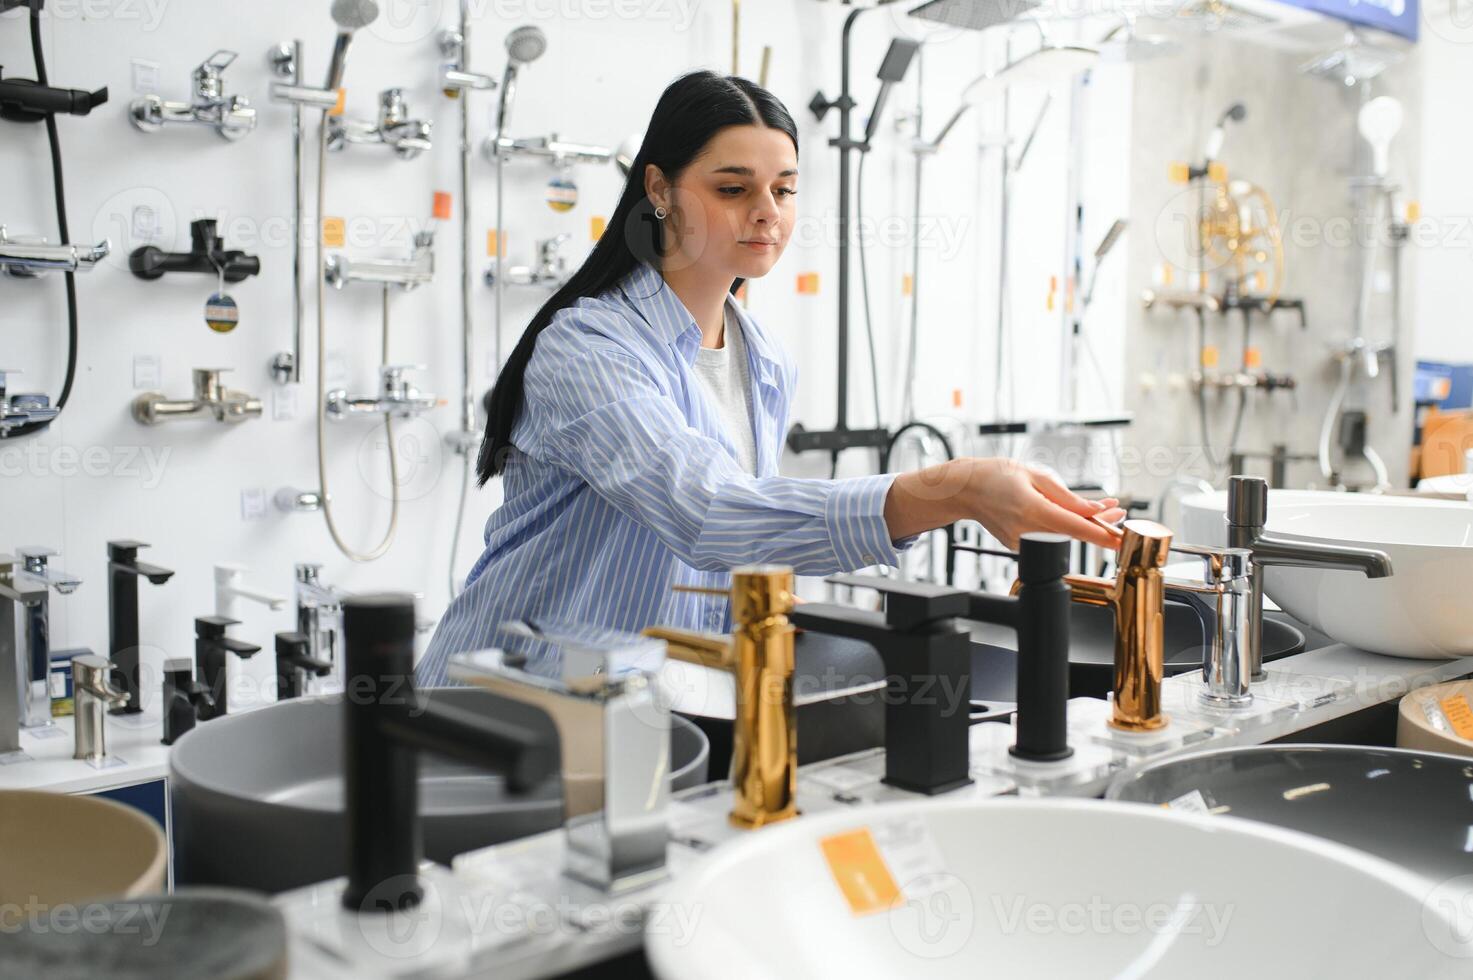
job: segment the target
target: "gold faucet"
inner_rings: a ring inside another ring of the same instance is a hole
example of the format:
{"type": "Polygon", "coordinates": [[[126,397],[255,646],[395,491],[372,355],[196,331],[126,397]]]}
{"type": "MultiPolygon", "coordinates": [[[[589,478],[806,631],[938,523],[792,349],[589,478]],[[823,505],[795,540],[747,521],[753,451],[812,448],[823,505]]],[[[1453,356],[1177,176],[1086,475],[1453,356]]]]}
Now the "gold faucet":
{"type": "Polygon", "coordinates": [[[1161,569],[1166,562],[1173,532],[1156,522],[1137,519],[1123,523],[1117,573],[1114,579],[1069,574],[1064,580],[1071,588],[1073,601],[1112,609],[1115,616],[1115,637],[1112,716],[1109,725],[1122,731],[1143,732],[1162,728],[1168,720],[1161,710],[1161,686],[1164,673],[1164,583],[1161,569]]]}
{"type": "MultiPolygon", "coordinates": [[[[736,796],[729,820],[740,829],[753,829],[798,815],[796,800],[797,747],[793,695],[794,629],[787,616],[794,604],[793,571],[785,566],[758,565],[734,568],[730,593],[734,630],[730,637],[658,626],[643,630],[645,635],[666,641],[669,657],[706,667],[731,671],[735,676],[732,778],[736,796]]],[[[690,586],[675,586],[675,591],[722,596],[726,591],[690,586]]]]}

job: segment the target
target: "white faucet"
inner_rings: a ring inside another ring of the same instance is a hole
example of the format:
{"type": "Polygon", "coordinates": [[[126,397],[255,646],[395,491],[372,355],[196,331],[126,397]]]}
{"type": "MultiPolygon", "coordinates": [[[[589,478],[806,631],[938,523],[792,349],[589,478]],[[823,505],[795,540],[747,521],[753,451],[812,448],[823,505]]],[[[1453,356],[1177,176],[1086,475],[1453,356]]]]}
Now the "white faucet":
{"type": "Polygon", "coordinates": [[[236,619],[235,605],[236,599],[245,599],[261,603],[273,610],[281,609],[287,601],[285,597],[244,587],[238,584],[239,575],[249,570],[244,566],[234,563],[219,563],[214,566],[215,586],[215,611],[217,616],[236,619]]]}

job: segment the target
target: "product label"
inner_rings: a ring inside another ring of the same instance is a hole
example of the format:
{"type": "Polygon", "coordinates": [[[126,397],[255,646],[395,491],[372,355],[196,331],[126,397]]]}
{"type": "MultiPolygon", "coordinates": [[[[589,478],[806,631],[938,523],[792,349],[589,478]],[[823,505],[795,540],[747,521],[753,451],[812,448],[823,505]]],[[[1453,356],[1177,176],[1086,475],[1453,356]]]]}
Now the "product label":
{"type": "Polygon", "coordinates": [[[822,839],[820,845],[835,881],[854,915],[861,916],[892,909],[901,899],[923,899],[955,879],[944,873],[944,858],[934,837],[922,818],[906,818],[882,822],[822,839]]]}
{"type": "Polygon", "coordinates": [[[1202,814],[1207,814],[1211,812],[1201,792],[1195,789],[1190,792],[1182,795],[1163,805],[1167,808],[1179,812],[1202,814]]]}
{"type": "Polygon", "coordinates": [[[1464,695],[1458,694],[1440,700],[1440,706],[1452,728],[1453,732],[1461,738],[1473,740],[1473,709],[1464,695]]]}

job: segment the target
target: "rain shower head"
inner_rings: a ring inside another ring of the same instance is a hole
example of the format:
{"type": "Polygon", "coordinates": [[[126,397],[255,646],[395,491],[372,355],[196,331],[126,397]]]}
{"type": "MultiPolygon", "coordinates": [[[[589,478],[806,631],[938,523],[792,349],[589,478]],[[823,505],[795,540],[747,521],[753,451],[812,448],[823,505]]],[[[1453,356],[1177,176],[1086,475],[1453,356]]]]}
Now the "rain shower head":
{"type": "Polygon", "coordinates": [[[1322,54],[1300,66],[1301,72],[1334,81],[1349,87],[1355,86],[1358,82],[1372,79],[1401,61],[1404,56],[1402,52],[1392,48],[1368,43],[1356,31],[1349,31],[1340,46],[1322,54]]]}
{"type": "Polygon", "coordinates": [[[339,28],[331,57],[325,89],[334,90],[341,88],[348,50],[354,32],[372,23],[379,16],[379,8],[375,0],[334,0],[331,9],[331,16],[339,28]]]}
{"type": "Polygon", "coordinates": [[[507,35],[505,43],[509,58],[514,62],[524,65],[536,60],[545,52],[547,45],[546,34],[536,25],[524,25],[514,29],[507,35]]]}
{"type": "Polygon", "coordinates": [[[907,12],[912,16],[962,29],[979,31],[1012,21],[1040,5],[1040,0],[929,0],[907,12]]]}

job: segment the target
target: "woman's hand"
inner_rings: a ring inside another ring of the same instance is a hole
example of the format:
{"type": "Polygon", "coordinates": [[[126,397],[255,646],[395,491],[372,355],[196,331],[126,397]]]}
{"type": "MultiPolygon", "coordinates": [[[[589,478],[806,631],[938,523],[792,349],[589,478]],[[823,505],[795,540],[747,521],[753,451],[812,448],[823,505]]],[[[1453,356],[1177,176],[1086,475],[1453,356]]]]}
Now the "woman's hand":
{"type": "Polygon", "coordinates": [[[894,540],[967,519],[978,521],[1007,548],[1015,551],[1021,534],[1034,531],[1056,532],[1112,550],[1118,549],[1118,535],[1099,523],[1118,521],[1124,514],[1114,499],[1091,502],[1068,490],[1059,480],[1044,471],[1013,460],[996,458],[962,458],[896,477],[886,501],[885,519],[894,540]]]}

